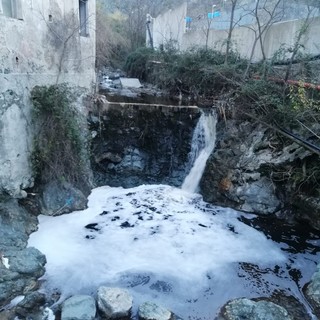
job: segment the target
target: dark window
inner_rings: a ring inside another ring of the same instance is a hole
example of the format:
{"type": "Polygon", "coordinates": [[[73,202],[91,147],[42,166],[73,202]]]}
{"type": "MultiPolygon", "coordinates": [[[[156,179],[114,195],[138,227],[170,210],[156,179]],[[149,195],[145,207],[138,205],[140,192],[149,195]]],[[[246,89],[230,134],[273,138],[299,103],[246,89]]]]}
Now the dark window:
{"type": "Polygon", "coordinates": [[[80,30],[80,35],[83,36],[87,36],[89,35],[88,24],[88,5],[87,0],[79,0],[79,12],[80,30]]]}

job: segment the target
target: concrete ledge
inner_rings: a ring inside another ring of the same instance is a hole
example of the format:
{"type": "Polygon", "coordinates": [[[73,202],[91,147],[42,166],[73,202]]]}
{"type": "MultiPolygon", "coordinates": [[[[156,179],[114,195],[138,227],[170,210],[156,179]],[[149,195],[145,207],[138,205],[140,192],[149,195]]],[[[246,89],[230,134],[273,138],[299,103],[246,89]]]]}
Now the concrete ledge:
{"type": "Polygon", "coordinates": [[[184,105],[178,106],[173,105],[155,104],[139,103],[111,102],[107,100],[107,99],[103,99],[103,102],[99,104],[99,107],[103,109],[102,111],[106,111],[110,109],[115,109],[122,108],[136,110],[152,111],[156,110],[172,112],[184,112],[199,113],[200,109],[196,106],[188,106],[184,105]]]}

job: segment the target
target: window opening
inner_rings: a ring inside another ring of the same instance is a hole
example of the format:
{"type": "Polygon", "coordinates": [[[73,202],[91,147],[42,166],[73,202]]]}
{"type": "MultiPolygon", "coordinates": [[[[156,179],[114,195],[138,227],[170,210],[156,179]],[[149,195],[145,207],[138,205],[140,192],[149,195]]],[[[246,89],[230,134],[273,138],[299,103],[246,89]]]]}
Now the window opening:
{"type": "Polygon", "coordinates": [[[79,12],[80,30],[80,35],[83,36],[88,36],[88,13],[87,0],[79,0],[79,12]]]}
{"type": "Polygon", "coordinates": [[[22,13],[21,0],[0,0],[0,14],[2,14],[6,16],[18,19],[23,20],[22,13]]]}
{"type": "Polygon", "coordinates": [[[12,17],[13,17],[13,10],[12,1],[10,0],[2,0],[2,12],[5,16],[12,17]]]}

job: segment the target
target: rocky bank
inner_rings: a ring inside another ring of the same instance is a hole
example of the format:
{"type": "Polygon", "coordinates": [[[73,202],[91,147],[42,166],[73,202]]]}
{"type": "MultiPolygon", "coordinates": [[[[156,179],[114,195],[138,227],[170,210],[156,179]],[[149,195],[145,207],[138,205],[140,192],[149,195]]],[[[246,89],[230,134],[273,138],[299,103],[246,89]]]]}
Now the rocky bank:
{"type": "Polygon", "coordinates": [[[319,229],[320,216],[317,198],[312,195],[315,190],[309,188],[309,197],[302,183],[297,182],[303,173],[304,167],[315,161],[315,156],[308,150],[288,139],[283,138],[261,124],[237,120],[222,120],[218,123],[217,132],[217,141],[215,150],[207,161],[207,165],[201,181],[201,191],[206,201],[219,205],[231,207],[239,210],[261,214],[275,214],[279,217],[302,219],[310,222],[312,226],[319,229]],[[307,204],[311,210],[307,210],[307,204]]]}

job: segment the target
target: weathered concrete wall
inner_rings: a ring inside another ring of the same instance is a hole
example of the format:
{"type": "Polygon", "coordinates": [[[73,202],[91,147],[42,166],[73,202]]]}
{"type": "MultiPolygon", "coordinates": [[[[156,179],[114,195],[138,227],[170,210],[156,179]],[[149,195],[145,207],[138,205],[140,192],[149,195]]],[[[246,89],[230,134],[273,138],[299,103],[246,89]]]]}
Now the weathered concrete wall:
{"type": "Polygon", "coordinates": [[[0,14],[0,152],[0,193],[5,192],[15,197],[22,197],[21,190],[32,186],[33,180],[29,160],[30,153],[32,149],[32,133],[30,92],[35,85],[47,85],[66,82],[73,86],[81,87],[87,91],[93,88],[95,81],[95,71],[94,67],[95,55],[95,1],[87,1],[87,9],[88,15],[87,24],[88,36],[79,36],[79,0],[73,0],[65,1],[61,0],[28,0],[24,1],[18,1],[21,5],[20,20],[0,14]]]}
{"type": "MultiPolygon", "coordinates": [[[[283,45],[288,48],[293,46],[296,36],[302,25],[303,20],[295,20],[273,24],[263,37],[263,44],[267,58],[271,58],[278,49],[283,45]]],[[[232,44],[234,49],[244,58],[249,58],[252,50],[255,38],[255,35],[253,30],[247,27],[235,28],[232,35],[232,44]]],[[[320,27],[320,17],[314,18],[307,33],[303,36],[301,43],[304,47],[305,53],[314,55],[320,53],[320,41],[319,37],[320,27]]],[[[196,30],[184,34],[181,45],[181,50],[186,50],[195,45],[205,45],[205,35],[203,31],[196,30]]],[[[224,52],[227,36],[227,30],[210,30],[209,37],[208,46],[224,52]]],[[[254,54],[253,61],[258,61],[262,59],[262,54],[259,41],[258,41],[254,54]]],[[[254,28],[256,26],[250,26],[254,28]]]]}
{"type": "MultiPolygon", "coordinates": [[[[178,47],[182,50],[186,50],[194,46],[204,46],[206,43],[206,34],[205,30],[197,29],[191,29],[185,32],[185,22],[182,18],[183,14],[186,14],[187,6],[182,6],[174,10],[169,11],[158,17],[154,20],[153,24],[154,46],[157,48],[171,39],[178,41],[178,47]]],[[[298,31],[299,31],[304,20],[291,20],[277,23],[271,26],[265,34],[263,38],[263,44],[267,58],[271,58],[278,49],[284,45],[286,49],[293,45],[298,31]]],[[[253,30],[258,30],[254,24],[250,26],[244,26],[234,29],[232,36],[232,44],[234,49],[244,58],[249,58],[252,50],[255,39],[255,34],[253,30]]],[[[304,52],[313,55],[320,53],[320,40],[319,36],[320,28],[320,17],[314,17],[311,23],[308,31],[304,36],[301,43],[304,47],[304,52]]],[[[228,33],[228,30],[215,29],[215,22],[213,22],[209,31],[208,46],[217,50],[225,51],[225,46],[228,33]]],[[[262,59],[262,54],[259,41],[254,52],[253,61],[258,61],[262,59]]]]}
{"type": "Polygon", "coordinates": [[[154,19],[152,23],[151,30],[153,30],[153,39],[154,47],[158,48],[163,45],[173,42],[179,45],[183,44],[183,35],[185,32],[185,19],[187,12],[187,3],[186,3],[161,15],[154,19]]]}

